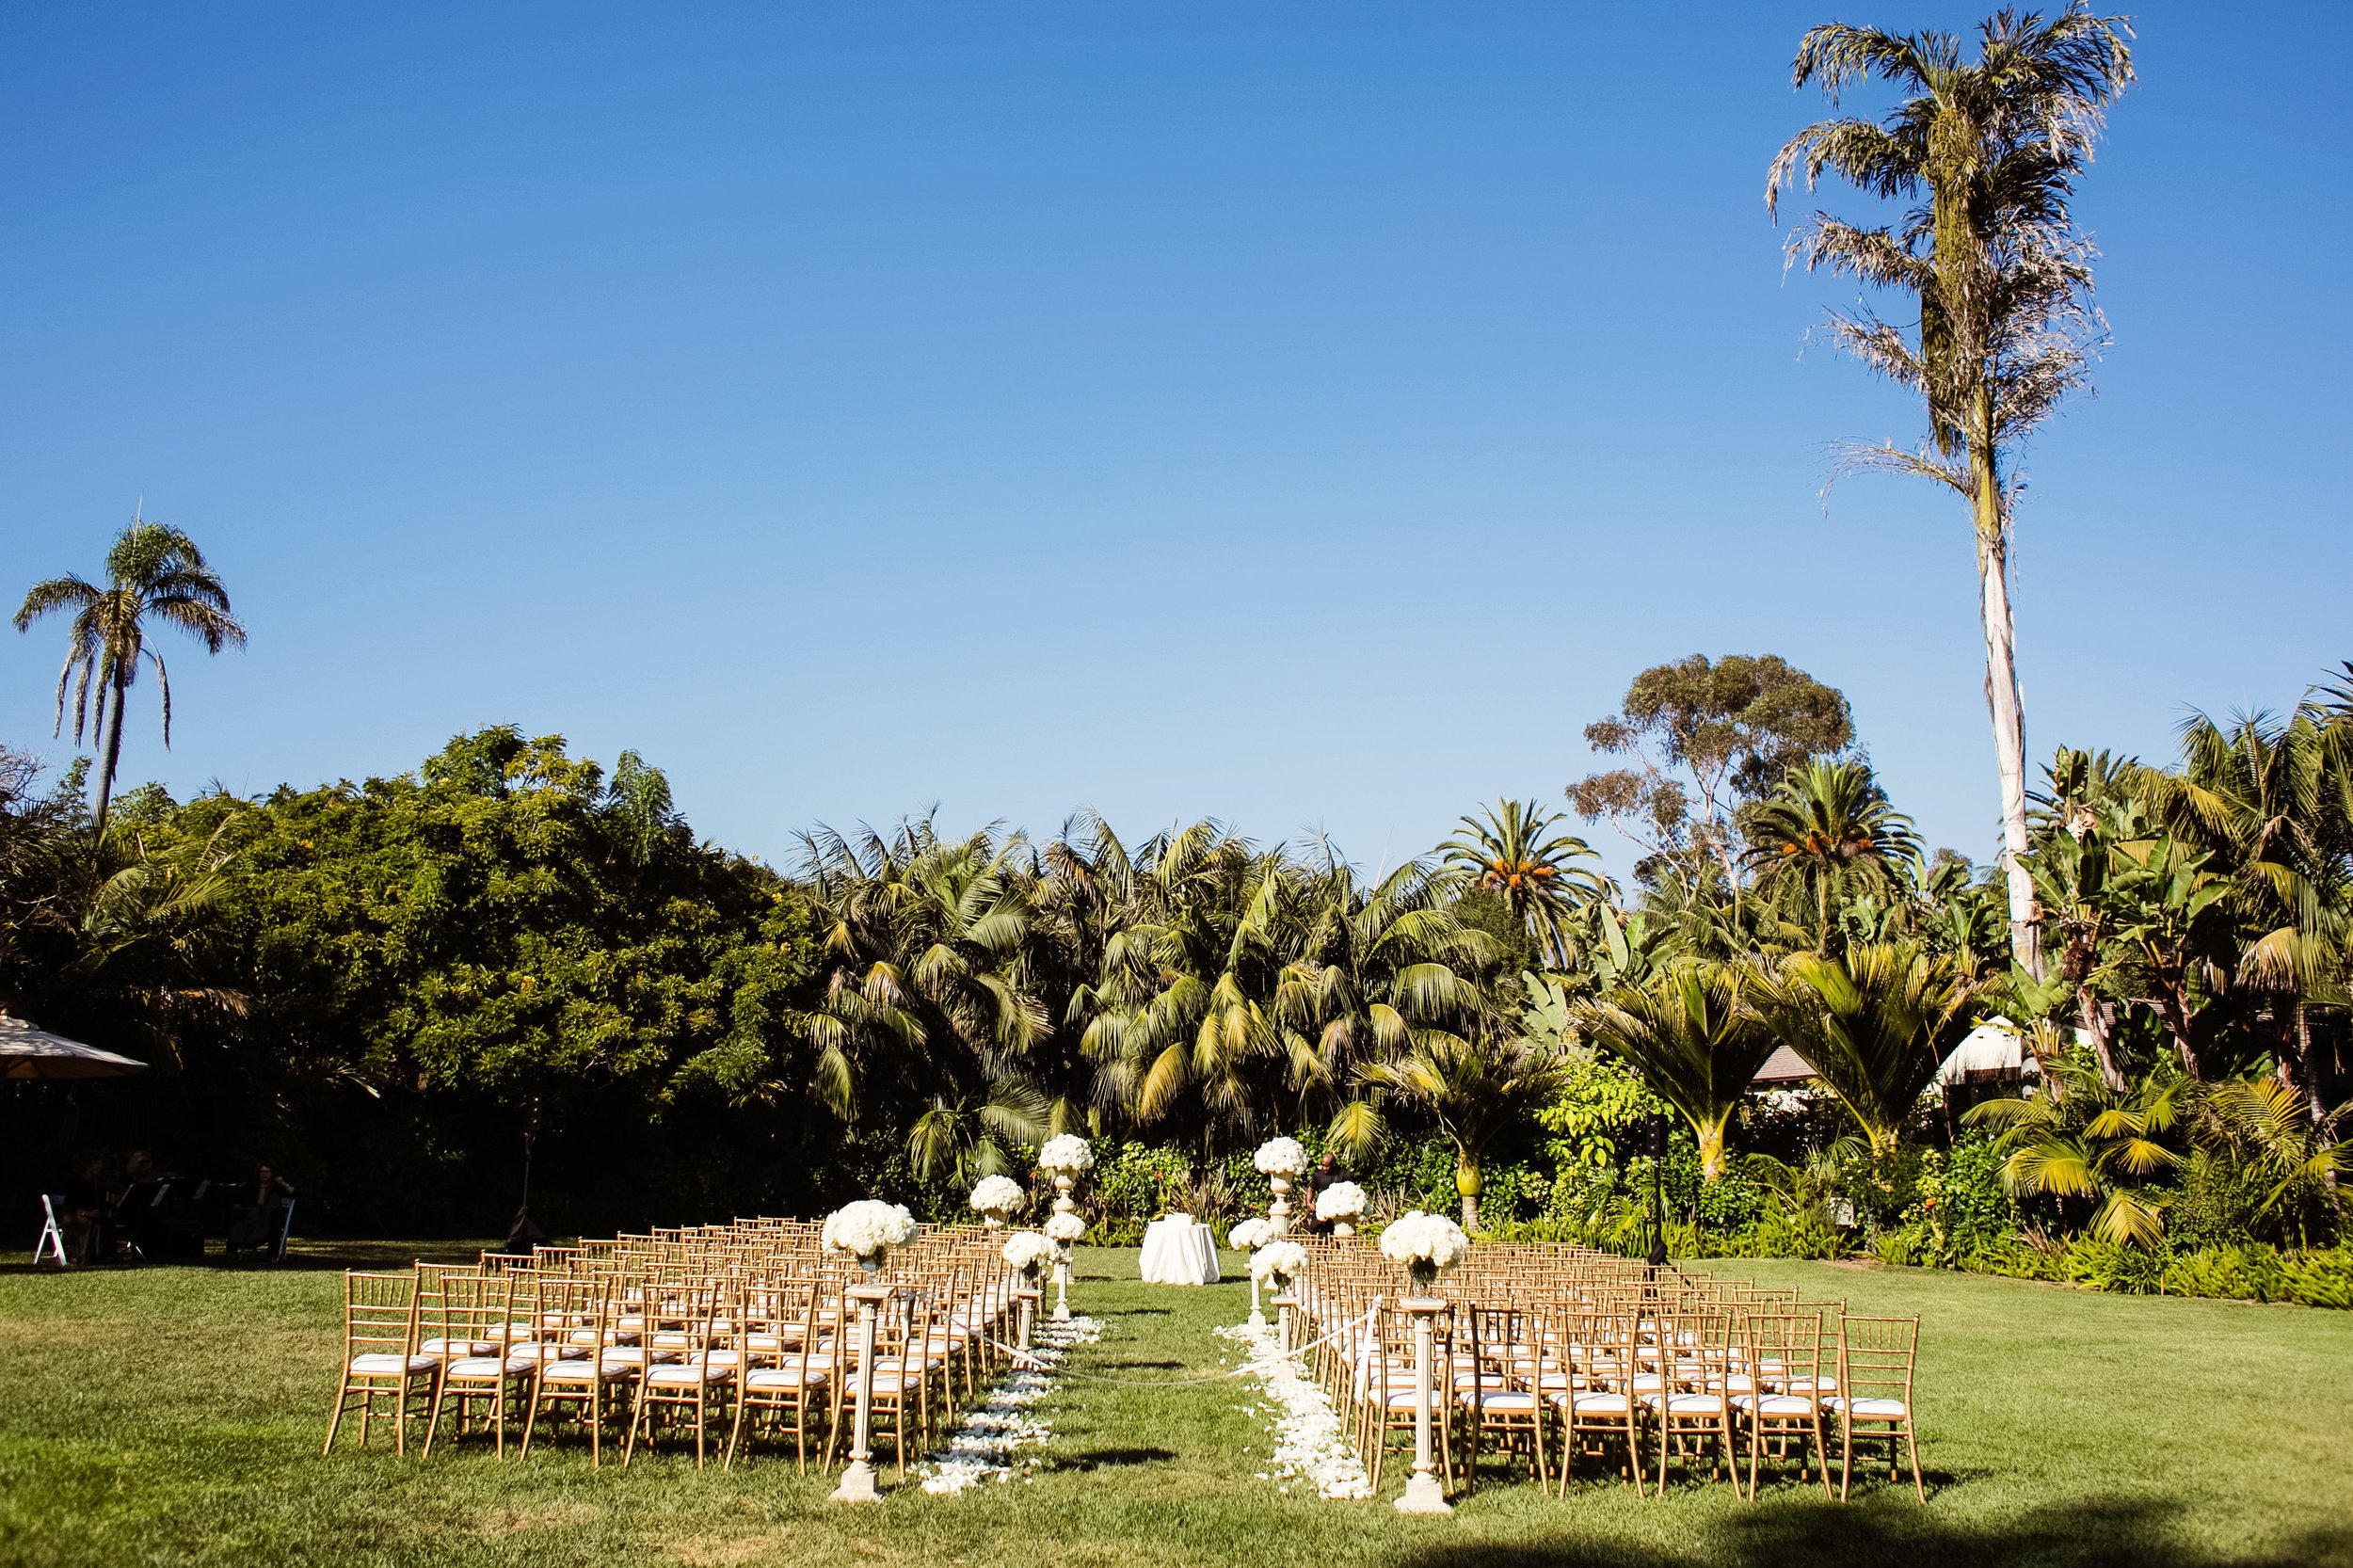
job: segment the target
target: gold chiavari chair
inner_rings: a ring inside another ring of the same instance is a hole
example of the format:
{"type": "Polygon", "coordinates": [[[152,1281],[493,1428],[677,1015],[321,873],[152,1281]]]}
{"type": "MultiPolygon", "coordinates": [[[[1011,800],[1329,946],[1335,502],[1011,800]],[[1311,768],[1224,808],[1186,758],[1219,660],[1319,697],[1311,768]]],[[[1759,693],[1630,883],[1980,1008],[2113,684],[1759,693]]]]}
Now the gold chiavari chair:
{"type": "Polygon", "coordinates": [[[1856,1441],[1885,1440],[1889,1445],[1890,1479],[1897,1479],[1903,1451],[1907,1451],[1918,1499],[1926,1501],[1913,1419],[1913,1388],[1919,1318],[1841,1318],[1837,1362],[1838,1390],[1823,1401],[1839,1418],[1841,1448],[1840,1500],[1848,1497],[1856,1441]]]}
{"type": "Polygon", "coordinates": [[[517,1274],[446,1275],[440,1283],[435,1338],[426,1341],[427,1349],[446,1357],[427,1419],[424,1454],[429,1457],[445,1403],[449,1403],[457,1431],[463,1432],[470,1406],[488,1404],[486,1421],[494,1431],[494,1453],[503,1458],[511,1402],[528,1402],[530,1381],[538,1365],[535,1356],[512,1353],[508,1340],[517,1274]]]}
{"type": "Polygon", "coordinates": [[[642,1369],[637,1359],[616,1357],[616,1281],[610,1276],[593,1281],[544,1274],[537,1279],[534,1320],[566,1325],[551,1331],[563,1337],[538,1342],[521,1452],[527,1457],[542,1415],[570,1415],[587,1429],[593,1467],[600,1467],[605,1426],[626,1404],[642,1369]],[[570,1342],[584,1336],[586,1345],[570,1342]]]}
{"type": "Polygon", "coordinates": [[[1752,1500],[1757,1496],[1760,1465],[1769,1448],[1777,1445],[1781,1458],[1797,1457],[1800,1479],[1804,1480],[1808,1453],[1818,1461],[1825,1497],[1831,1495],[1828,1450],[1824,1433],[1822,1399],[1817,1389],[1824,1332],[1821,1313],[1778,1311],[1751,1314],[1746,1320],[1745,1341],[1753,1386],[1733,1398],[1750,1436],[1747,1494],[1752,1500]]]}
{"type": "Polygon", "coordinates": [[[718,1343],[734,1333],[725,1288],[713,1283],[667,1287],[650,1345],[657,1358],[641,1364],[623,1459],[625,1468],[631,1462],[641,1432],[652,1441],[651,1422],[657,1413],[693,1420],[697,1469],[704,1467],[711,1421],[714,1412],[724,1410],[728,1390],[735,1379],[734,1352],[718,1343]]]}
{"type": "Polygon", "coordinates": [[[423,1353],[419,1341],[419,1298],[415,1272],[387,1273],[346,1271],[344,1277],[343,1370],[322,1454],[330,1451],[345,1411],[356,1406],[360,1414],[360,1445],[364,1448],[379,1400],[390,1400],[396,1453],[405,1455],[406,1427],[412,1400],[429,1401],[443,1365],[440,1356],[423,1353]]]}
{"type": "Polygon", "coordinates": [[[754,1288],[738,1310],[745,1330],[739,1352],[742,1358],[734,1416],[723,1468],[730,1468],[747,1424],[757,1430],[761,1416],[773,1417],[771,1424],[779,1425],[789,1416],[795,1448],[797,1472],[807,1475],[809,1419],[832,1383],[833,1357],[822,1347],[817,1314],[820,1286],[813,1275],[798,1288],[754,1288]]]}

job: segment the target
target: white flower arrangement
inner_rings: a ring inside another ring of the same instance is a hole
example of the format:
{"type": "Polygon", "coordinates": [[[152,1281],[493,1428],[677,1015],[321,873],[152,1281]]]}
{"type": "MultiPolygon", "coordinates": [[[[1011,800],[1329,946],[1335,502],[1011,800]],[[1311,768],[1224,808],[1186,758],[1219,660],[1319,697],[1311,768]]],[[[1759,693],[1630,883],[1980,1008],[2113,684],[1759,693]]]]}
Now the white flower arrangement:
{"type": "Polygon", "coordinates": [[[1258,1148],[1255,1157],[1256,1169],[1265,1175],[1296,1177],[1306,1169],[1308,1161],[1305,1149],[1296,1140],[1286,1136],[1269,1140],[1258,1148]]]}
{"type": "Polygon", "coordinates": [[[1033,1278],[1038,1270],[1054,1260],[1058,1249],[1048,1237],[1037,1231],[1024,1230],[1012,1235],[1001,1249],[1000,1256],[1007,1265],[1033,1278]]]}
{"type": "Polygon", "coordinates": [[[1350,1181],[1338,1181],[1324,1189],[1315,1196],[1314,1208],[1317,1218],[1325,1222],[1353,1221],[1362,1216],[1368,1206],[1368,1196],[1360,1185],[1350,1181]]]}
{"type": "Polygon", "coordinates": [[[823,1245],[830,1254],[853,1256],[862,1260],[877,1258],[889,1248],[912,1241],[918,1233],[917,1223],[905,1207],[874,1200],[860,1200],[844,1206],[827,1218],[822,1231],[823,1245]]]}
{"type": "Polygon", "coordinates": [[[1407,1268],[1416,1283],[1425,1288],[1440,1274],[1460,1265],[1468,1249],[1470,1240],[1457,1224],[1446,1216],[1413,1209],[1383,1229],[1378,1242],[1384,1256],[1407,1268]]]}
{"type": "Polygon", "coordinates": [[[1049,1240],[1064,1244],[1075,1243],[1085,1237],[1087,1224],[1075,1211],[1053,1214],[1044,1224],[1043,1233],[1049,1240]]]}
{"type": "Polygon", "coordinates": [[[1263,1282],[1271,1278],[1283,1286],[1306,1267],[1307,1257],[1305,1248],[1298,1242],[1277,1239],[1257,1249],[1251,1259],[1251,1272],[1254,1279],[1263,1282]]]}
{"type": "Polygon", "coordinates": [[[1001,1175],[989,1175],[976,1183],[969,1195],[969,1207],[974,1212],[1004,1216],[1015,1213],[1025,1205],[1027,1194],[1019,1184],[1001,1175]]]}
{"type": "Polygon", "coordinates": [[[1281,1234],[1263,1219],[1252,1218],[1235,1223],[1228,1231],[1227,1240],[1229,1247],[1254,1251],[1281,1234]]]}
{"type": "Polygon", "coordinates": [[[1037,1161],[1038,1168],[1053,1175],[1076,1177],[1093,1167],[1096,1160],[1086,1140],[1072,1134],[1063,1134],[1050,1139],[1040,1151],[1037,1161]]]}

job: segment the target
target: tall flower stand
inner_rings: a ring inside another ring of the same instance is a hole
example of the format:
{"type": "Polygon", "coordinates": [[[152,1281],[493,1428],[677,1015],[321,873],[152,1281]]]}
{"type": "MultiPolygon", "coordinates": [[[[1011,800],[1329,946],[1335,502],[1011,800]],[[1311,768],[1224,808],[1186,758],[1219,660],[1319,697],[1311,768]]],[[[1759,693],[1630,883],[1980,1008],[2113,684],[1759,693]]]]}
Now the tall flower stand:
{"type": "Polygon", "coordinates": [[[1067,1290],[1072,1272],[1072,1249],[1069,1243],[1060,1243],[1055,1267],[1056,1304],[1051,1317],[1054,1322],[1069,1322],[1071,1319],[1067,1298],[1067,1290]]]}
{"type": "Polygon", "coordinates": [[[1294,1316],[1293,1309],[1297,1304],[1297,1298],[1288,1290],[1276,1296],[1274,1304],[1277,1310],[1278,1346],[1286,1353],[1289,1352],[1292,1345],[1294,1316]]]}
{"type": "Polygon", "coordinates": [[[1032,1348],[1032,1328],[1037,1308],[1043,1298],[1043,1291],[1032,1284],[1015,1288],[1013,1294],[1017,1305],[1016,1347],[1025,1353],[1032,1348]]]}
{"type": "Polygon", "coordinates": [[[856,1389],[854,1438],[849,1464],[831,1498],[839,1502],[877,1502],[881,1500],[871,1453],[871,1406],[878,1308],[891,1298],[892,1287],[871,1282],[849,1288],[845,1295],[857,1306],[857,1374],[856,1389]]]}
{"type": "Polygon", "coordinates": [[[1407,1298],[1399,1304],[1413,1320],[1416,1375],[1416,1451],[1412,1477],[1395,1506],[1400,1512],[1414,1514],[1449,1514],[1453,1512],[1436,1477],[1433,1447],[1433,1350],[1434,1319],[1449,1306],[1443,1299],[1422,1296],[1407,1298]]]}
{"type": "Polygon", "coordinates": [[[1251,1308],[1248,1323],[1252,1329],[1262,1329],[1266,1323],[1261,1305],[1259,1282],[1257,1273],[1253,1271],[1250,1274],[1251,1308]]]}
{"type": "Polygon", "coordinates": [[[1273,1174],[1269,1178],[1273,1198],[1269,1212],[1270,1219],[1283,1234],[1288,1235],[1291,1211],[1288,1196],[1293,1189],[1292,1179],[1286,1175],[1273,1174]]]}

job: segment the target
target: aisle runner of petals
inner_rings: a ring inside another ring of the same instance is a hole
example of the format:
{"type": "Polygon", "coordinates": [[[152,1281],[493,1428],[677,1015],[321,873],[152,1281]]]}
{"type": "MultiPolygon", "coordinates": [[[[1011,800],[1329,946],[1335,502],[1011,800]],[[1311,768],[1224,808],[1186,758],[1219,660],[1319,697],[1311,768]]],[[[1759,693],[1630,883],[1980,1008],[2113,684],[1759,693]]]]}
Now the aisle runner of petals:
{"type": "MultiPolygon", "coordinates": [[[[1053,1389],[1057,1370],[1072,1346],[1097,1342],[1103,1330],[1099,1320],[1079,1316],[1065,1322],[1041,1321],[1034,1326],[1032,1353],[1042,1368],[1016,1368],[1010,1370],[950,1433],[947,1447],[918,1468],[924,1493],[952,1496],[983,1481],[1010,1480],[1016,1468],[1016,1452],[1044,1444],[1052,1435],[1049,1424],[1029,1412],[1053,1389]]],[[[1034,1457],[1019,1462],[1021,1469],[1033,1469],[1040,1462],[1034,1457]]]]}
{"type": "Polygon", "coordinates": [[[1297,1360],[1280,1353],[1278,1330],[1272,1324],[1254,1329],[1246,1323],[1213,1330],[1219,1337],[1238,1343],[1245,1352],[1247,1368],[1273,1403],[1260,1412],[1274,1416],[1273,1430],[1277,1442],[1270,1468],[1260,1479],[1298,1479],[1311,1482],[1324,1498],[1359,1499],[1372,1496],[1372,1486],[1343,1423],[1318,1384],[1304,1374],[1297,1360]]]}

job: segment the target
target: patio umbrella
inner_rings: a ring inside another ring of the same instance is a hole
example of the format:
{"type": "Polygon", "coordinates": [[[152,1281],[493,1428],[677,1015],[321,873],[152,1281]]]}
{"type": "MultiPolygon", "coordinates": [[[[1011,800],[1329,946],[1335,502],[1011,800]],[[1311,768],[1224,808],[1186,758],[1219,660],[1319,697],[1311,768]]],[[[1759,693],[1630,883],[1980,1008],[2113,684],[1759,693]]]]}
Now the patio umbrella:
{"type": "Polygon", "coordinates": [[[0,1010],[0,1080],[42,1080],[119,1077],[146,1071],[147,1063],[93,1048],[34,1027],[29,1023],[0,1010]]]}

